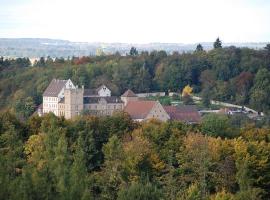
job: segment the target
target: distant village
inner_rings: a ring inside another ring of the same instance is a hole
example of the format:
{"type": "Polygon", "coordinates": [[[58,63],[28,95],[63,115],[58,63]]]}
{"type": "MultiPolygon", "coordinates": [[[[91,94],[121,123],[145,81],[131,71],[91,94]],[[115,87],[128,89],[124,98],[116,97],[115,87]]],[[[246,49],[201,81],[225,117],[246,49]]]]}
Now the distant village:
{"type": "Polygon", "coordinates": [[[111,91],[107,86],[103,85],[94,89],[87,89],[83,86],[80,88],[74,85],[71,80],[65,80],[53,79],[43,94],[43,103],[39,106],[38,111],[39,117],[47,113],[53,113],[58,117],[64,116],[67,120],[84,113],[97,116],[109,116],[116,112],[123,111],[129,114],[132,119],[139,122],[151,119],[156,119],[162,121],[175,120],[190,124],[200,123],[201,117],[195,105],[169,106],[162,106],[159,101],[147,100],[140,96],[145,96],[141,94],[135,94],[132,90],[128,89],[125,93],[120,96],[112,96],[111,91]]]}

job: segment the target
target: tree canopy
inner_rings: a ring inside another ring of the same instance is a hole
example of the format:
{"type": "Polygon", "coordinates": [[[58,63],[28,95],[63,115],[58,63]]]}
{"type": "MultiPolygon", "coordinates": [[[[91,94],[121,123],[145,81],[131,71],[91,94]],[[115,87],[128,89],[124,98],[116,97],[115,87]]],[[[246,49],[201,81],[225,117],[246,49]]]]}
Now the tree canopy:
{"type": "Polygon", "coordinates": [[[138,124],[132,121],[123,114],[118,114],[111,117],[96,117],[82,116],[72,120],[67,120],[48,114],[42,117],[35,116],[21,123],[13,114],[6,112],[0,114],[0,199],[98,199],[102,200],[113,199],[167,199],[171,200],[180,199],[242,199],[269,199],[270,177],[269,173],[270,165],[270,135],[269,128],[259,128],[250,125],[237,128],[231,125],[231,119],[221,115],[212,115],[205,117],[201,125],[189,125],[178,122],[161,122],[153,120],[138,124]]]}
{"type": "MultiPolygon", "coordinates": [[[[113,95],[120,95],[127,89],[131,89],[135,92],[155,92],[159,91],[166,92],[170,91],[180,93],[186,85],[190,85],[193,89],[193,93],[200,95],[205,99],[204,104],[209,105],[209,99],[223,101],[247,106],[256,109],[265,113],[269,112],[269,103],[267,94],[269,94],[267,83],[270,63],[269,54],[267,54],[267,48],[257,50],[245,48],[232,47],[214,48],[213,50],[196,52],[167,54],[165,51],[139,52],[133,47],[130,55],[121,56],[119,53],[109,55],[74,57],[65,60],[61,58],[42,58],[31,68],[27,58],[9,59],[0,58],[0,110],[13,110],[21,118],[27,118],[37,107],[42,101],[42,94],[50,82],[53,78],[66,79],[70,79],[77,85],[83,85],[87,88],[96,88],[102,84],[104,84],[112,90],[113,95]]],[[[214,43],[218,47],[222,46],[219,39],[214,43]]]]}

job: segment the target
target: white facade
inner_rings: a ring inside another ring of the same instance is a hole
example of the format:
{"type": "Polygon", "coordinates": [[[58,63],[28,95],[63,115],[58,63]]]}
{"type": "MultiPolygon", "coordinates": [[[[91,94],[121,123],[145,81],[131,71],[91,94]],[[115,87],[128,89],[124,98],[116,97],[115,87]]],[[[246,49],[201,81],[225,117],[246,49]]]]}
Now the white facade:
{"type": "Polygon", "coordinates": [[[58,106],[59,98],[57,97],[51,97],[43,96],[43,113],[47,113],[51,112],[55,114],[57,117],[58,115],[58,106]]]}
{"type": "Polygon", "coordinates": [[[59,109],[59,102],[64,96],[64,91],[65,89],[69,89],[73,88],[74,89],[75,87],[71,80],[69,79],[66,83],[64,87],[61,90],[57,96],[43,96],[43,114],[51,112],[55,114],[56,116],[60,116],[59,109]]]}
{"type": "Polygon", "coordinates": [[[162,97],[166,95],[165,92],[155,92],[151,93],[136,93],[137,96],[141,98],[150,97],[162,97]]]}
{"type": "Polygon", "coordinates": [[[111,91],[104,85],[102,85],[99,89],[98,87],[98,91],[96,92],[98,92],[98,96],[102,97],[111,96],[111,91]]]}
{"type": "MultiPolygon", "coordinates": [[[[75,87],[71,80],[65,80],[53,79],[43,94],[43,101],[41,109],[39,111],[39,115],[42,116],[42,115],[50,112],[57,116],[63,116],[68,119],[73,117],[73,116],[77,115],[83,110],[84,106],[84,86],[80,89],[77,87],[75,87]]],[[[123,103],[113,102],[108,103],[102,101],[96,105],[93,111],[98,111],[110,115],[112,114],[114,110],[123,110],[123,103]]],[[[111,90],[104,85],[103,85],[96,89],[93,89],[94,93],[92,98],[99,97],[111,97],[111,90]]]]}

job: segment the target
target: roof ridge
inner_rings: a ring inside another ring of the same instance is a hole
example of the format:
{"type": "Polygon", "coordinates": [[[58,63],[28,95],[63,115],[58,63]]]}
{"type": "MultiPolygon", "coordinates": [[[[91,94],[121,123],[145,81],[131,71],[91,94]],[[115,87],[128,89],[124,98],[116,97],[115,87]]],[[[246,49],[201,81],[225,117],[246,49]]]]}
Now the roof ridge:
{"type": "Polygon", "coordinates": [[[137,96],[131,89],[127,89],[124,93],[125,94],[120,95],[123,97],[137,97],[137,96]]]}

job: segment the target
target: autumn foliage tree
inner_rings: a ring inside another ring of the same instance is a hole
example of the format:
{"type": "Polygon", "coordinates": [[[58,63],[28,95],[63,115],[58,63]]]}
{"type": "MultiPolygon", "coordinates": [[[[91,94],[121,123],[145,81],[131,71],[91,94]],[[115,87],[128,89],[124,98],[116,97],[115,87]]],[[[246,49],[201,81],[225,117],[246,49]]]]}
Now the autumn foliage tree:
{"type": "Polygon", "coordinates": [[[186,85],[183,90],[182,93],[182,97],[184,104],[193,104],[192,95],[191,97],[193,89],[193,88],[188,85],[186,85]]]}

